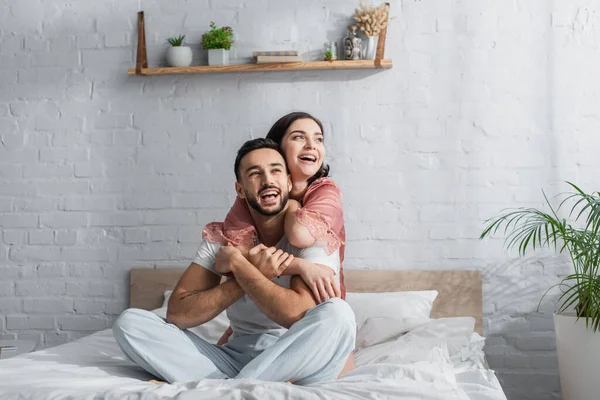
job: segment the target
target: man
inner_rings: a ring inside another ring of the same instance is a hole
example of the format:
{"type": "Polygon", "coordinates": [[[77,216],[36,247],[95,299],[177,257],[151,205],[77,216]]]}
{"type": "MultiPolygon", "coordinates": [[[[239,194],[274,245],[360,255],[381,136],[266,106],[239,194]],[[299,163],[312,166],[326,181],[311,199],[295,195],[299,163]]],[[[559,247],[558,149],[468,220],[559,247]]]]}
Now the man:
{"type": "Polygon", "coordinates": [[[277,145],[269,139],[255,139],[245,143],[238,152],[235,165],[237,195],[247,201],[261,244],[251,249],[246,257],[234,246],[222,246],[203,240],[193,262],[183,275],[174,290],[169,303],[166,321],[150,312],[136,309],[126,310],[114,324],[113,331],[118,344],[128,357],[149,372],[169,382],[196,380],[206,378],[247,378],[271,381],[289,381],[301,385],[336,379],[354,347],[355,337],[355,319],[352,310],[342,299],[334,298],[317,306],[311,292],[299,276],[280,276],[295,256],[339,271],[339,254],[327,255],[325,249],[316,246],[302,250],[292,247],[284,236],[284,220],[291,183],[283,154],[277,145]],[[234,332],[228,343],[222,346],[210,344],[185,329],[209,321],[226,309],[234,332]],[[220,284],[222,275],[233,277],[220,284]]]}

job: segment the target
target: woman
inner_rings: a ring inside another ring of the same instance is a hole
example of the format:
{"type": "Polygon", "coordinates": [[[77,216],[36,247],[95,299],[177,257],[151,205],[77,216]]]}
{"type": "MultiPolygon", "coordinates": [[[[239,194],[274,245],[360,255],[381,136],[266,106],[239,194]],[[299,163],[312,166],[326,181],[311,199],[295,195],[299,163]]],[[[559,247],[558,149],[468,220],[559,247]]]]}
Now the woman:
{"type": "MultiPolygon", "coordinates": [[[[320,266],[297,259],[286,269],[285,274],[299,274],[312,291],[318,304],[338,295],[344,300],[346,294],[342,265],[345,247],[345,233],[341,192],[337,185],[328,178],[329,167],[323,163],[326,154],[322,123],[310,114],[302,112],[293,112],[282,117],[274,124],[266,136],[280,145],[285,155],[293,186],[291,192],[284,224],[286,238],[294,247],[305,248],[316,244],[325,247],[329,254],[339,249],[340,265],[339,288],[335,280],[333,272],[329,267],[320,266]]],[[[249,249],[257,245],[257,235],[246,202],[238,197],[227,216],[223,224],[208,224],[203,232],[203,236],[211,241],[224,243],[228,242],[249,249]]],[[[352,369],[355,360],[352,354],[342,373],[352,369]]],[[[226,343],[232,332],[230,327],[218,344],[226,343]]]]}

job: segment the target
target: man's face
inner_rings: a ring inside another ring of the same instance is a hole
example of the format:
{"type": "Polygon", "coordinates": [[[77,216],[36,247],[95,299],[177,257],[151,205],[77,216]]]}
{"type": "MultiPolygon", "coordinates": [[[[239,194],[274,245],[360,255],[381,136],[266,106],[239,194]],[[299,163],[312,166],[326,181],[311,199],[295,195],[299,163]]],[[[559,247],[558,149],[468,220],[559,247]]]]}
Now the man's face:
{"type": "Polygon", "coordinates": [[[252,151],[244,156],[241,160],[239,168],[240,177],[240,181],[236,183],[236,190],[239,196],[247,201],[248,205],[261,214],[267,216],[278,215],[283,209],[286,206],[291,188],[291,181],[287,172],[284,159],[278,152],[272,149],[265,148],[252,151]]]}

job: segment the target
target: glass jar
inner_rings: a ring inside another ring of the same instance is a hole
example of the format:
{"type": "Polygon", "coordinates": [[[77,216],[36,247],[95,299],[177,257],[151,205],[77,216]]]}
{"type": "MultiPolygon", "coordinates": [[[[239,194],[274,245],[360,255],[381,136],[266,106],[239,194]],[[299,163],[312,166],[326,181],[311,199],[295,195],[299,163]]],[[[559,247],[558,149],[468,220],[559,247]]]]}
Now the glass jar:
{"type": "Polygon", "coordinates": [[[357,31],[358,27],[355,25],[348,26],[348,31],[347,36],[343,39],[343,43],[344,59],[349,60],[360,60],[361,58],[362,39],[357,35],[357,31]]]}
{"type": "Polygon", "coordinates": [[[327,61],[334,61],[338,59],[337,52],[337,42],[333,41],[329,42],[326,42],[324,48],[324,60],[327,61]]]}

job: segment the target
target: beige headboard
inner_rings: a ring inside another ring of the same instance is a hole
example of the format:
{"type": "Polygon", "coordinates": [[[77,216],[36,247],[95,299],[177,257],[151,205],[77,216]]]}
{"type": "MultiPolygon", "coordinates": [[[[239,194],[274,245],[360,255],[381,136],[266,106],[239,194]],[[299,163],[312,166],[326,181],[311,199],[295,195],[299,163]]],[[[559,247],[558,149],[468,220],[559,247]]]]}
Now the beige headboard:
{"type": "MultiPolygon", "coordinates": [[[[444,271],[414,271],[378,270],[344,270],[347,292],[389,292],[394,291],[437,290],[439,294],[434,304],[432,318],[467,316],[474,317],[476,321],[475,330],[482,335],[482,290],[481,273],[477,271],[452,270],[444,271]]],[[[185,269],[174,269],[162,268],[160,269],[132,269],[130,279],[130,307],[139,308],[149,310],[162,306],[164,290],[173,289],[185,269]]]]}

